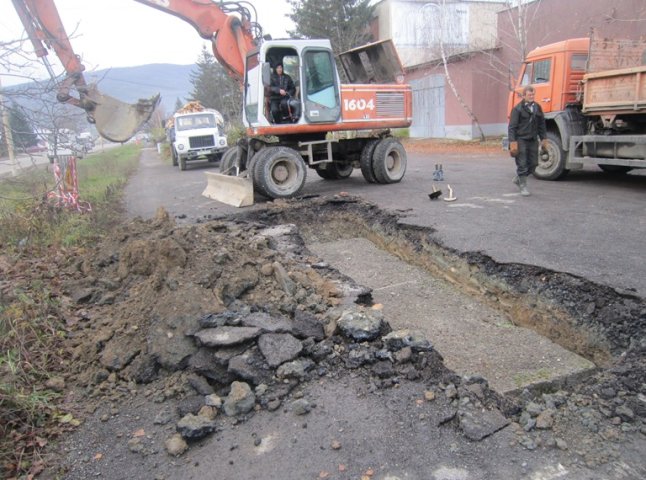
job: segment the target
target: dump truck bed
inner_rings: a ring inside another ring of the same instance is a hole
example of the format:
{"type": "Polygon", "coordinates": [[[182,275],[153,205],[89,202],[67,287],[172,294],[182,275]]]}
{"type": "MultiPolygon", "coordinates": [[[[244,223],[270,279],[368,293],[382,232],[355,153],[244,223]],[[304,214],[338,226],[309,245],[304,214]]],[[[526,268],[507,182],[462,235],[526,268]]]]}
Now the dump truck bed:
{"type": "Polygon", "coordinates": [[[583,79],[584,87],[583,112],[587,114],[603,114],[607,115],[626,114],[646,114],[646,40],[618,40],[593,37],[591,40],[587,72],[583,79]]]}

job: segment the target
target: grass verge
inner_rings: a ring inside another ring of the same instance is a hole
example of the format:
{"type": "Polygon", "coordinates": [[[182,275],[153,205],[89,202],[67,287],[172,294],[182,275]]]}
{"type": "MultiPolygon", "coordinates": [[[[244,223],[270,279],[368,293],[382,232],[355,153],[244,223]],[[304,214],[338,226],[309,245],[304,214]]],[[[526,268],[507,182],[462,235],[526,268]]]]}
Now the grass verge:
{"type": "Polygon", "coordinates": [[[31,478],[44,469],[43,449],[52,439],[77,423],[71,414],[64,410],[61,399],[69,353],[64,349],[66,307],[60,296],[56,267],[62,265],[78,251],[94,243],[107,233],[121,217],[121,199],[125,183],[138,164],[139,148],[134,145],[127,145],[92,155],[77,162],[79,198],[91,204],[92,210],[86,213],[55,207],[46,196],[55,186],[53,174],[42,169],[31,170],[18,177],[0,179],[0,292],[0,478],[31,478]]]}

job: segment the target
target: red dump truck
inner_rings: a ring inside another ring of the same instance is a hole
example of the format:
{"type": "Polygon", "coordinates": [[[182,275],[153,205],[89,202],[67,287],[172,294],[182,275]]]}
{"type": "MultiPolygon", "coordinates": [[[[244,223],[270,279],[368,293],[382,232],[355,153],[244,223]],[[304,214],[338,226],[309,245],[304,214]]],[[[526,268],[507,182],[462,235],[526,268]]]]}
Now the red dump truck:
{"type": "Polygon", "coordinates": [[[590,38],[571,39],[535,49],[528,54],[508,103],[508,114],[519,99],[525,85],[532,85],[536,91],[535,97],[545,113],[547,125],[548,148],[539,156],[539,164],[534,174],[538,179],[555,180],[563,177],[571,170],[581,169],[585,165],[597,165],[606,172],[625,173],[636,168],[646,168],[646,41],[622,40],[598,38],[593,34],[590,38]]]}

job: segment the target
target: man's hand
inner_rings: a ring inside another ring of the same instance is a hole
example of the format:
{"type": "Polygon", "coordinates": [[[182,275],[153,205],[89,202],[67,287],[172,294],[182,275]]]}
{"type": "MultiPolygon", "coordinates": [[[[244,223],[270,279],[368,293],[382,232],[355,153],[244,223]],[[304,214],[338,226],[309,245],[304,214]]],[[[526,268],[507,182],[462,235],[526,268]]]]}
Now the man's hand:
{"type": "Polygon", "coordinates": [[[540,147],[542,151],[546,151],[548,147],[548,140],[546,139],[542,139],[541,142],[540,147]]]}
{"type": "Polygon", "coordinates": [[[279,92],[281,96],[285,96],[286,95],[286,91],[282,89],[281,88],[279,92]]]}
{"type": "Polygon", "coordinates": [[[518,154],[519,153],[518,142],[514,141],[511,141],[509,145],[509,152],[511,157],[516,157],[518,154]]]}

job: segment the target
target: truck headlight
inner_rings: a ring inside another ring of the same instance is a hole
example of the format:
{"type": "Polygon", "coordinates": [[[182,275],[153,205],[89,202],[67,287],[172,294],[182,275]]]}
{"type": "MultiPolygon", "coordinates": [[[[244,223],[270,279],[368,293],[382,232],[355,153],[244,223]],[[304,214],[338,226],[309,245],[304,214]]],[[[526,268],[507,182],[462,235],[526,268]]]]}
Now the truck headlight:
{"type": "Polygon", "coordinates": [[[220,139],[219,142],[220,146],[224,146],[226,145],[226,141],[224,139],[220,139]]]}
{"type": "Polygon", "coordinates": [[[178,150],[184,150],[184,145],[180,143],[180,144],[177,145],[178,150]]]}

